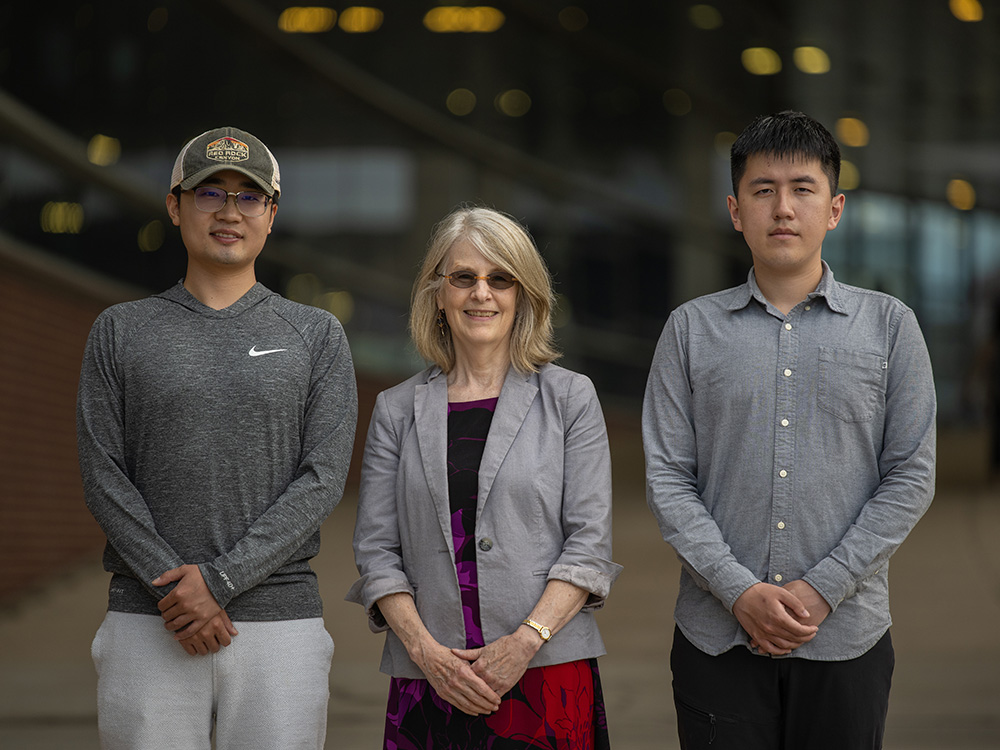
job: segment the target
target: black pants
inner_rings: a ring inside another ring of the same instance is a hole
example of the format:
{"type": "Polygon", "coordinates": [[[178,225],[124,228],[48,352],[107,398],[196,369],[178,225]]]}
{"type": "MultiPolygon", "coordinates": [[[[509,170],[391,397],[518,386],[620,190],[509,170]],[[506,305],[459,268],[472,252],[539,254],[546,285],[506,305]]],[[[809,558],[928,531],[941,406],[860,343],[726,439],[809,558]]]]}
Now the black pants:
{"type": "Polygon", "coordinates": [[[738,647],[714,657],[698,650],[676,628],[670,657],[681,750],[881,750],[895,655],[888,631],[866,654],[848,661],[824,662],[795,658],[771,659],[738,647]]]}

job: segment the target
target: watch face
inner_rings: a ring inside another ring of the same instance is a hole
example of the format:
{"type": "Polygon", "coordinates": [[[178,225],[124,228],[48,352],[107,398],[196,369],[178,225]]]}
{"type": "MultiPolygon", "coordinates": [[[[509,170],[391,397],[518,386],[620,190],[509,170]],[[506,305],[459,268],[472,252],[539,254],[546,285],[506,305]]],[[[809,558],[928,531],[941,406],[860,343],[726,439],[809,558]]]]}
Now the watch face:
{"type": "Polygon", "coordinates": [[[548,640],[551,636],[551,630],[547,627],[542,627],[540,631],[539,631],[544,640],[548,640]]]}

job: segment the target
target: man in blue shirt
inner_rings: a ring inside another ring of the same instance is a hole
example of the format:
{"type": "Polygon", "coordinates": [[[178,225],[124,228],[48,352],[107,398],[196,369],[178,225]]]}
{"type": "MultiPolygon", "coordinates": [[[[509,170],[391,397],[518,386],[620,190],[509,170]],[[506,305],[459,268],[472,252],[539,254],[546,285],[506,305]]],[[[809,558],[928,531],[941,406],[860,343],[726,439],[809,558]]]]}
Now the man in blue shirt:
{"type": "Polygon", "coordinates": [[[846,196],[838,193],[840,149],[826,128],[802,113],[786,112],[754,120],[732,146],[733,189],[727,202],[733,223],[749,245],[754,265],[745,284],[682,304],[669,316],[652,362],[643,409],[648,501],[664,536],[683,562],[671,664],[681,748],[838,748],[881,748],[894,658],[889,633],[888,560],[929,506],[934,488],[936,403],[930,361],[913,311],[889,295],[840,284],[821,257],[823,238],[841,219],[846,196]]]}

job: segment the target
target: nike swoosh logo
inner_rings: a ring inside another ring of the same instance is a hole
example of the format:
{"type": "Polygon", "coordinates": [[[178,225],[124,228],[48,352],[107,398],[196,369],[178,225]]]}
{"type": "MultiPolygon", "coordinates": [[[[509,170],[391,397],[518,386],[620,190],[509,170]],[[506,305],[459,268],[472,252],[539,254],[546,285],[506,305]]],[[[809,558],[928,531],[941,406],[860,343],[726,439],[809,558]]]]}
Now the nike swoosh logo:
{"type": "Polygon", "coordinates": [[[256,350],[256,346],[253,346],[248,353],[250,357],[256,357],[274,353],[279,352],[287,351],[287,349],[256,350]]]}

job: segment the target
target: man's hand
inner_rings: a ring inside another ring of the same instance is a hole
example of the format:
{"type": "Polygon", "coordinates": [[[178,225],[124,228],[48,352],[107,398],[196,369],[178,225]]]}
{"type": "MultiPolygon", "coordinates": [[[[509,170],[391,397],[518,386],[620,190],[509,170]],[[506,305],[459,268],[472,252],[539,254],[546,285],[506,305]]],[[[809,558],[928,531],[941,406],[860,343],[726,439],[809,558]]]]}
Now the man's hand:
{"type": "Polygon", "coordinates": [[[151,582],[156,586],[163,586],[176,581],[178,585],[157,604],[165,623],[166,630],[174,632],[176,640],[183,640],[195,634],[222,611],[207,586],[197,565],[188,564],[166,571],[151,582]]]}
{"type": "Polygon", "coordinates": [[[750,637],[752,644],[765,653],[773,655],[785,655],[812,639],[818,630],[818,625],[806,623],[813,615],[791,590],[765,583],[758,583],[746,590],[737,600],[733,607],[733,612],[750,637]]]}
{"type": "Polygon", "coordinates": [[[472,662],[472,671],[483,679],[496,694],[502,697],[517,683],[524,674],[530,661],[543,643],[536,633],[525,628],[518,628],[513,634],[502,637],[482,648],[465,650],[452,649],[453,653],[460,658],[472,662]]]}
{"type": "Polygon", "coordinates": [[[231,638],[239,634],[226,613],[223,609],[195,634],[178,641],[189,655],[204,655],[218,652],[221,648],[231,644],[231,638]]]}
{"type": "Polygon", "coordinates": [[[787,583],[783,588],[800,600],[809,613],[808,617],[799,620],[804,624],[819,627],[831,611],[831,607],[823,597],[808,583],[800,579],[787,583]]]}

